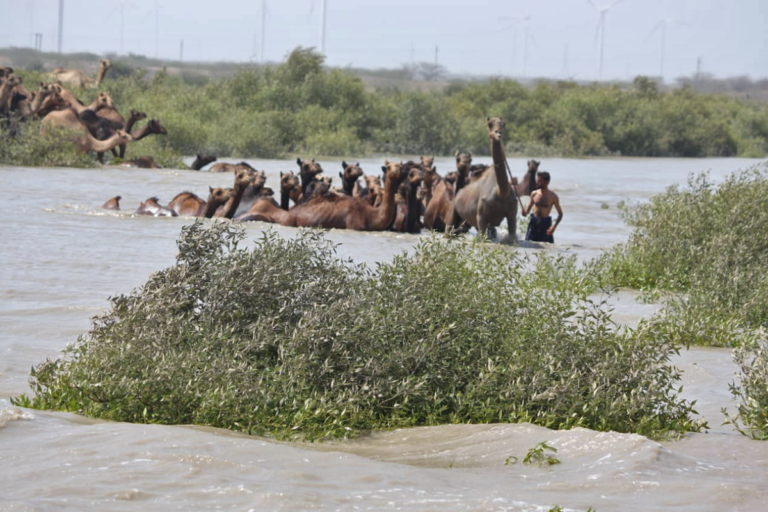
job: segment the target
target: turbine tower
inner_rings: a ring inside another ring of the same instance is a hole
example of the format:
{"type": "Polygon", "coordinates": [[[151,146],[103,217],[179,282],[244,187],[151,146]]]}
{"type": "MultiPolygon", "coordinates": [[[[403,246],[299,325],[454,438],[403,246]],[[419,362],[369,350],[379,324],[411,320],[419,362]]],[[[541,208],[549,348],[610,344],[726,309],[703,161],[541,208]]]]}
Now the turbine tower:
{"type": "MultiPolygon", "coordinates": [[[[320,39],[319,50],[322,55],[325,55],[326,39],[327,13],[327,0],[321,0],[321,18],[320,35],[320,39]]],[[[311,17],[314,10],[315,0],[312,0],[310,7],[310,11],[309,16],[311,17]]]]}
{"type": "Polygon", "coordinates": [[[595,4],[594,0],[587,0],[600,14],[596,31],[595,32],[595,43],[600,36],[599,68],[598,71],[598,80],[602,80],[605,32],[605,23],[607,14],[610,9],[622,0],[615,0],[611,3],[602,7],[595,4]]]}
{"type": "Polygon", "coordinates": [[[63,27],[64,5],[64,0],[59,0],[59,5],[58,28],[58,53],[60,54],[62,53],[63,33],[63,27]]]}
{"type": "Polygon", "coordinates": [[[517,26],[519,21],[522,21],[524,25],[524,30],[523,71],[522,76],[526,78],[527,74],[528,46],[529,41],[535,44],[535,40],[530,33],[530,22],[531,16],[529,12],[526,12],[524,16],[510,17],[501,17],[501,21],[510,21],[514,22],[501,30],[504,31],[511,28],[513,31],[513,46],[512,50],[513,56],[513,75],[516,61],[517,26]]]}
{"type": "Polygon", "coordinates": [[[658,23],[645,39],[644,43],[648,42],[657,31],[661,30],[661,38],[660,61],[660,68],[659,75],[662,81],[664,80],[664,71],[665,51],[666,35],[667,25],[672,24],[687,25],[686,23],[670,18],[665,18],[658,23]]]}

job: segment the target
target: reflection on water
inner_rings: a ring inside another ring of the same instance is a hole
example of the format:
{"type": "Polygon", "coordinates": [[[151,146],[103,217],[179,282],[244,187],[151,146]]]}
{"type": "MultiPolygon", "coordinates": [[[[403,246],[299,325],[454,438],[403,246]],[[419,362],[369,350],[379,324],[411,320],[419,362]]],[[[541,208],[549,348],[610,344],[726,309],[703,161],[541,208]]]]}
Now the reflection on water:
{"type": "MultiPolygon", "coordinates": [[[[143,284],[150,273],[174,263],[177,233],[191,219],[138,217],[129,213],[149,196],[158,196],[164,205],[182,189],[204,194],[208,186],[231,186],[232,175],[190,171],[119,169],[27,169],[0,167],[3,245],[0,254],[0,428],[0,510],[136,510],[138,501],[147,510],[226,508],[240,510],[372,509],[442,510],[546,510],[555,503],[571,509],[638,510],[677,508],[687,510],[762,510],[765,499],[764,481],[768,475],[768,444],[749,441],[722,425],[721,407],[733,407],[727,387],[736,370],[726,349],[698,349],[683,353],[676,363],[685,371],[685,398],[698,400],[697,408],[713,430],[675,443],[657,443],[640,436],[582,430],[555,432],[529,425],[459,425],[376,433],[351,442],[293,446],[207,428],[133,425],[95,421],[73,415],[13,409],[6,398],[26,392],[29,366],[53,356],[89,327],[89,317],[107,308],[106,298],[143,284]],[[520,456],[541,440],[556,447],[562,464],[549,468],[503,464],[510,455],[520,456]],[[104,200],[121,194],[124,212],[109,212],[99,209],[104,200]]],[[[755,162],[747,160],[606,159],[596,160],[551,159],[540,167],[552,173],[552,189],[560,194],[565,216],[553,246],[524,245],[519,251],[568,251],[583,260],[626,238],[629,231],[617,215],[617,203],[627,199],[643,201],[674,183],[684,183],[689,173],[710,169],[716,179],[755,162]]],[[[420,237],[412,235],[331,231],[327,236],[339,245],[338,254],[370,265],[412,248],[420,237]]],[[[630,292],[613,299],[614,318],[630,325],[653,312],[656,306],[638,304],[630,292]]],[[[267,185],[277,189],[279,172],[297,168],[291,161],[250,161],[269,175],[267,185]]],[[[250,222],[245,229],[252,238],[271,226],[283,236],[294,236],[297,230],[250,222]]],[[[453,158],[438,158],[435,163],[442,174],[454,167],[453,158]]],[[[337,176],[341,162],[321,161],[327,175],[337,176]]],[[[380,159],[361,160],[364,171],[378,173],[380,159]]],[[[525,159],[511,159],[513,173],[523,176],[525,159]]]]}

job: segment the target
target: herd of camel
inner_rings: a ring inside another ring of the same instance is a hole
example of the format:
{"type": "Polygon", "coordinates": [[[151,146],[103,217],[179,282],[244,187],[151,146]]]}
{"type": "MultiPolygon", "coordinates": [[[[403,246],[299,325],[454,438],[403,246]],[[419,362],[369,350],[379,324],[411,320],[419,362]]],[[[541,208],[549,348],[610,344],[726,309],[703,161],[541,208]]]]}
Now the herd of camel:
{"type": "MultiPolygon", "coordinates": [[[[365,175],[360,165],[342,162],[341,187],[331,187],[332,178],[323,175],[323,167],[313,160],[297,159],[298,173],[281,171],[279,202],[273,189],[266,186],[266,174],[243,162],[238,164],[216,163],[209,170],[213,172],[233,172],[234,183],[232,188],[209,187],[207,200],[187,191],[179,193],[164,207],[155,196],[141,204],[135,213],[140,215],[171,216],[221,217],[243,221],[260,221],[295,227],[419,233],[423,229],[450,232],[467,232],[471,227],[490,239],[496,239],[496,228],[506,219],[509,232],[500,242],[516,243],[517,209],[521,196],[531,194],[535,188],[536,175],[540,162],[530,159],[527,171],[520,182],[509,175],[502,149],[502,139],[505,128],[503,118],[487,119],[487,129],[491,142],[493,165],[473,165],[470,153],[456,153],[456,170],[443,177],[438,174],[432,157],[421,156],[420,162],[384,162],[380,175],[365,175]]],[[[191,167],[198,170],[215,161],[215,157],[198,155],[191,167]]],[[[116,196],[104,203],[103,208],[119,211],[121,196],[116,196]]]]}
{"type": "MultiPolygon", "coordinates": [[[[0,68],[0,118],[10,126],[12,135],[18,134],[20,124],[29,119],[38,118],[42,120],[41,133],[45,133],[54,128],[66,128],[75,134],[72,139],[79,151],[96,153],[99,161],[103,163],[105,153],[109,151],[124,159],[127,144],[154,134],[167,134],[166,130],[157,119],[151,119],[143,126],[137,128],[136,123],[147,118],[146,114],[132,109],[127,120],[119,113],[109,93],[101,91],[91,104],[85,105],[72,94],[64,85],[90,88],[99,86],[111,64],[108,59],[102,59],[95,80],[89,78],[79,70],[55,69],[47,76],[52,82],[43,82],[37,91],[30,91],[24,86],[22,78],[14,74],[12,67],[0,68]]],[[[140,159],[135,162],[129,160],[124,164],[141,166],[147,159],[140,159]]]]}
{"type": "MultiPolygon", "coordinates": [[[[190,216],[276,223],[284,226],[417,233],[422,229],[450,232],[465,232],[472,228],[490,239],[496,239],[496,228],[506,219],[508,232],[502,243],[516,243],[517,209],[521,196],[530,195],[536,188],[535,180],[539,162],[530,159],[527,171],[520,182],[510,175],[502,147],[505,124],[502,118],[486,118],[494,165],[472,165],[472,154],[456,152],[456,170],[443,177],[438,174],[432,157],[422,156],[420,162],[384,162],[381,175],[365,175],[359,164],[350,165],[342,161],[341,188],[331,187],[331,177],[324,177],[321,165],[313,160],[298,159],[299,172],[281,172],[279,203],[273,189],[266,186],[266,175],[244,162],[238,164],[216,163],[209,170],[213,172],[233,172],[235,181],[232,188],[209,187],[209,194],[206,200],[191,192],[182,192],[176,195],[167,206],[160,205],[157,198],[150,198],[138,207],[136,214],[159,216],[190,216]]],[[[108,92],[100,92],[91,105],[84,105],[63,84],[78,87],[98,87],[110,66],[109,60],[102,59],[95,81],[79,71],[58,68],[49,75],[53,82],[40,84],[39,91],[29,92],[11,68],[0,68],[0,114],[16,123],[31,117],[42,118],[42,132],[64,126],[77,134],[72,140],[81,151],[96,153],[100,163],[108,150],[123,159],[127,144],[153,134],[167,134],[165,129],[156,118],[139,128],[135,124],[148,116],[132,109],[127,120],[118,112],[108,92]]],[[[215,161],[215,157],[199,155],[190,168],[198,170],[215,161]]],[[[124,162],[141,167],[156,167],[150,156],[124,162]]],[[[103,208],[119,210],[120,195],[104,203],[103,208]]]]}

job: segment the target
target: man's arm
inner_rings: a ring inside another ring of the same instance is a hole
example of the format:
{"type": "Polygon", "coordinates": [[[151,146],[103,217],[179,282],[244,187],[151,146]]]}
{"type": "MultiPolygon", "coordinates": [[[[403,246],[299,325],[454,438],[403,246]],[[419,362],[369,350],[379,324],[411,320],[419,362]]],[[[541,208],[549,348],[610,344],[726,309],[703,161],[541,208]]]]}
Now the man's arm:
{"type": "Polygon", "coordinates": [[[529,202],[528,206],[523,208],[521,212],[522,217],[526,217],[528,213],[532,209],[533,203],[534,193],[535,195],[537,191],[533,191],[535,192],[530,195],[529,202]]]}
{"type": "Polygon", "coordinates": [[[553,226],[550,227],[547,231],[547,235],[552,235],[557,227],[561,221],[563,217],[563,212],[559,202],[559,197],[553,193],[554,197],[554,202],[553,204],[556,209],[558,213],[558,216],[553,226]]]}

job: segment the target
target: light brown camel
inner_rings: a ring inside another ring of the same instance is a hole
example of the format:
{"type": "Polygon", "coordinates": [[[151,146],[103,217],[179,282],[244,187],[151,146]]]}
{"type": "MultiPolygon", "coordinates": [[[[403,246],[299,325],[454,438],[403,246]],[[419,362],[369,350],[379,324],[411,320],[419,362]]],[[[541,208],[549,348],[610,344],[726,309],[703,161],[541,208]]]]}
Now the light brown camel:
{"type": "Polygon", "coordinates": [[[178,216],[176,212],[167,207],[160,205],[158,197],[152,197],[141,203],[135,212],[136,215],[145,215],[157,217],[174,217],[178,216]]]}
{"type": "Polygon", "coordinates": [[[354,195],[354,190],[359,178],[364,175],[359,163],[352,165],[348,165],[344,160],[341,165],[344,172],[340,172],[339,175],[342,181],[342,187],[343,193],[351,196],[354,195]]]}
{"type": "Polygon", "coordinates": [[[36,116],[53,101],[57,99],[53,97],[56,92],[52,84],[44,83],[41,82],[39,89],[35,92],[30,93],[30,96],[18,103],[17,114],[22,120],[32,116],[36,116]]]}
{"type": "Polygon", "coordinates": [[[116,210],[120,210],[120,206],[119,203],[122,198],[120,195],[118,195],[106,201],[102,206],[103,209],[116,210]]]}
{"type": "Polygon", "coordinates": [[[52,86],[57,94],[64,100],[69,103],[69,106],[75,110],[79,114],[84,110],[89,109],[96,112],[104,108],[114,108],[114,103],[109,93],[103,91],[99,92],[94,100],[90,105],[86,106],[73,95],[70,91],[59,84],[54,84],[52,86]]]}
{"type": "Polygon", "coordinates": [[[15,87],[22,83],[22,78],[15,75],[10,75],[0,79],[0,113],[6,113],[10,111],[10,107],[13,90],[15,87]]]}
{"type": "Polygon", "coordinates": [[[108,151],[120,144],[123,144],[134,141],[130,134],[122,130],[118,130],[112,137],[103,141],[96,140],[85,128],[82,135],[76,136],[72,139],[79,150],[83,152],[103,152],[108,151]]]}
{"type": "Polygon", "coordinates": [[[447,177],[443,178],[438,175],[434,167],[426,171],[424,180],[425,184],[431,183],[432,199],[428,202],[424,214],[424,227],[430,230],[443,231],[451,224],[453,216],[453,201],[456,194],[456,187],[464,187],[472,160],[471,153],[462,153],[456,151],[455,156],[457,168],[454,172],[456,178],[455,183],[450,182],[447,177]]]}
{"type": "Polygon", "coordinates": [[[290,202],[292,199],[295,205],[301,198],[302,191],[299,177],[291,171],[285,173],[281,172],[280,175],[280,182],[281,198],[280,207],[286,211],[290,209],[290,202]]]}
{"type": "Polygon", "coordinates": [[[366,175],[365,180],[368,193],[366,199],[371,206],[378,207],[381,205],[383,198],[383,188],[380,176],[372,176],[366,175]]]}
{"type": "Polygon", "coordinates": [[[197,154],[195,159],[190,165],[190,170],[201,170],[204,166],[217,160],[216,156],[212,156],[197,154]]]}
{"type": "Polygon", "coordinates": [[[506,123],[500,118],[487,118],[487,130],[491,143],[491,151],[494,164],[493,172],[485,172],[482,178],[468,184],[456,194],[453,204],[453,216],[451,225],[456,231],[464,224],[475,228],[482,236],[488,236],[491,229],[496,227],[506,218],[509,232],[502,243],[516,243],[517,215],[518,201],[509,181],[506,170],[506,163],[503,156],[502,141],[506,123]]]}
{"type": "Polygon", "coordinates": [[[89,127],[97,126],[98,120],[92,110],[84,109],[79,116],[72,107],[65,110],[50,112],[43,120],[41,126],[41,134],[45,135],[51,128],[64,128],[73,131],[77,134],[73,140],[78,148],[84,152],[91,152],[102,153],[112,150],[115,146],[134,141],[133,137],[123,130],[118,130],[108,138],[102,141],[97,139],[90,134],[89,127]]]}
{"type": "MultiPolygon", "coordinates": [[[[99,140],[104,140],[113,134],[117,129],[122,129],[132,134],[132,129],[135,123],[146,118],[146,114],[132,109],[128,120],[126,122],[118,111],[112,107],[106,107],[98,108],[96,114],[100,121],[97,127],[90,132],[99,140]]],[[[113,149],[112,154],[121,158],[125,157],[126,145],[120,145],[119,150],[119,154],[113,149]]],[[[99,162],[104,163],[103,158],[103,152],[97,155],[99,162]]]]}
{"type": "Polygon", "coordinates": [[[52,81],[59,81],[70,86],[83,88],[85,87],[92,88],[100,86],[107,72],[111,67],[111,62],[107,59],[100,59],[98,69],[95,80],[85,75],[82,70],[72,69],[56,68],[48,75],[52,81]]]}
{"type": "Polygon", "coordinates": [[[242,161],[242,162],[234,164],[230,163],[220,162],[215,164],[209,168],[209,172],[220,173],[230,172],[234,173],[243,168],[251,170],[256,170],[246,162],[242,161]]]}
{"type": "MultiPolygon", "coordinates": [[[[235,172],[234,186],[233,189],[234,193],[232,197],[224,204],[217,209],[213,216],[217,218],[223,218],[232,219],[234,216],[247,188],[251,186],[256,178],[258,174],[250,172],[248,169],[242,168],[235,172]]],[[[265,180],[260,181],[259,190],[264,185],[265,180]]]]}
{"type": "Polygon", "coordinates": [[[207,202],[192,192],[183,192],[176,195],[167,206],[180,216],[191,216],[211,218],[219,207],[224,204],[235,194],[232,188],[209,187],[209,194],[207,202]]]}

